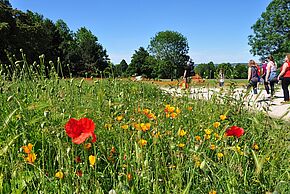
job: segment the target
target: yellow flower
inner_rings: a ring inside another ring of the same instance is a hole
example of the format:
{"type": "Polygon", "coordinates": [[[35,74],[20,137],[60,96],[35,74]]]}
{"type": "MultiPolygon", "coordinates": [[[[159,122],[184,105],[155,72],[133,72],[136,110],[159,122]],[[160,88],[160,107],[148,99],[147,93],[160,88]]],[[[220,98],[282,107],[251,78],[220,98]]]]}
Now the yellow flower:
{"type": "Polygon", "coordinates": [[[187,132],[182,129],[178,131],[178,136],[182,137],[186,135],[187,132]]]}
{"type": "Polygon", "coordinates": [[[268,161],[270,160],[270,157],[266,157],[265,160],[268,161]]]}
{"type": "Polygon", "coordinates": [[[133,177],[132,174],[128,173],[127,176],[127,180],[130,181],[131,181],[133,177]]]}
{"type": "Polygon", "coordinates": [[[92,155],[89,156],[89,161],[91,166],[95,166],[94,165],[96,161],[96,157],[92,155]]]}
{"type": "Polygon", "coordinates": [[[180,143],[179,142],[178,147],[183,148],[185,147],[185,144],[184,143],[180,143]]]}
{"type": "Polygon", "coordinates": [[[187,108],[187,110],[192,111],[193,108],[191,106],[187,108]]]}
{"type": "Polygon", "coordinates": [[[171,113],[170,117],[171,115],[171,118],[176,118],[177,117],[177,113],[173,113],[175,112],[171,113]]]}
{"type": "Polygon", "coordinates": [[[155,121],[156,117],[153,113],[150,113],[146,116],[150,119],[154,119],[155,121]]]}
{"type": "Polygon", "coordinates": [[[63,179],[63,175],[64,176],[62,172],[61,171],[57,171],[59,172],[55,173],[55,177],[61,179],[63,179]]]}
{"type": "Polygon", "coordinates": [[[210,147],[211,150],[215,150],[216,148],[217,147],[213,144],[211,144],[210,147]]]}
{"type": "Polygon", "coordinates": [[[112,124],[105,124],[105,128],[110,129],[112,126],[112,124]]]}
{"type": "Polygon", "coordinates": [[[129,127],[129,125],[125,124],[126,125],[122,125],[121,128],[125,130],[127,130],[129,127]]]}
{"type": "Polygon", "coordinates": [[[195,167],[200,167],[201,163],[200,161],[195,161],[195,167]]]}
{"type": "Polygon", "coordinates": [[[259,146],[255,143],[253,145],[253,149],[255,150],[259,150],[259,146]]]}
{"type": "Polygon", "coordinates": [[[170,114],[166,113],[166,118],[169,118],[170,116],[170,114]]]}
{"type": "Polygon", "coordinates": [[[227,117],[224,115],[220,115],[220,118],[222,121],[226,119],[227,117]]]}
{"type": "Polygon", "coordinates": [[[141,146],[145,146],[147,143],[147,141],[143,139],[141,139],[140,138],[139,143],[141,146]]]}
{"type": "Polygon", "coordinates": [[[24,152],[24,153],[28,154],[32,152],[33,144],[30,143],[26,146],[22,146],[22,148],[24,152]]]}
{"type": "Polygon", "coordinates": [[[159,138],[160,136],[160,132],[154,131],[153,130],[152,135],[154,138],[159,138]]]}
{"type": "Polygon", "coordinates": [[[214,133],[215,140],[216,139],[220,139],[220,137],[218,133],[214,133]]]}
{"type": "Polygon", "coordinates": [[[205,134],[209,135],[213,132],[209,129],[205,129],[204,132],[205,130],[205,134]]]}
{"type": "Polygon", "coordinates": [[[218,153],[217,154],[218,159],[221,159],[224,155],[224,154],[220,152],[218,153]]]}
{"type": "Polygon", "coordinates": [[[139,123],[133,123],[133,125],[136,130],[140,130],[141,128],[139,123]]]}
{"type": "Polygon", "coordinates": [[[218,193],[214,190],[212,190],[208,193],[211,194],[216,194],[218,193]]]}
{"type": "Polygon", "coordinates": [[[195,140],[198,141],[202,140],[201,139],[201,137],[199,136],[195,136],[195,140]]]}
{"type": "Polygon", "coordinates": [[[221,125],[220,122],[216,122],[212,124],[214,125],[213,126],[216,128],[217,128],[221,125]]]}
{"type": "Polygon", "coordinates": [[[169,111],[170,105],[167,104],[165,107],[165,110],[163,111],[168,112],[169,111]]]}
{"type": "Polygon", "coordinates": [[[148,113],[149,115],[150,110],[148,109],[143,109],[143,113],[147,115],[148,113]]]}
{"type": "Polygon", "coordinates": [[[177,115],[178,114],[182,113],[181,112],[181,111],[178,107],[176,110],[177,115]]]}
{"type": "Polygon", "coordinates": [[[119,121],[120,121],[124,118],[123,117],[122,115],[118,116],[117,116],[116,120],[119,121]]]}
{"type": "Polygon", "coordinates": [[[33,164],[35,162],[36,158],[37,155],[34,153],[29,153],[25,159],[27,162],[33,164]]]}
{"type": "Polygon", "coordinates": [[[168,110],[170,113],[173,113],[175,109],[175,107],[169,107],[168,110]]]}
{"type": "Polygon", "coordinates": [[[211,137],[211,135],[205,134],[204,136],[205,140],[209,140],[211,137]]]}
{"type": "Polygon", "coordinates": [[[89,150],[92,146],[92,144],[91,143],[87,143],[84,145],[85,149],[89,150]]]}
{"type": "Polygon", "coordinates": [[[146,123],[145,125],[145,123],[141,123],[140,126],[143,132],[145,132],[149,130],[150,130],[151,124],[150,123],[146,123]]]}

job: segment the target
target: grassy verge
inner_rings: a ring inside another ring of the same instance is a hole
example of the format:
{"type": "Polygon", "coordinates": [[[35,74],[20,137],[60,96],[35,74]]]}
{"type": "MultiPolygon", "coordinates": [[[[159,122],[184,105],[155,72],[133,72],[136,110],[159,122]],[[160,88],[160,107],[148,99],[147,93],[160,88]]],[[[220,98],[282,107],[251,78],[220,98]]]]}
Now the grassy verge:
{"type": "Polygon", "coordinates": [[[66,80],[50,79],[43,79],[36,81],[27,81],[14,80],[13,82],[1,80],[0,99],[2,105],[0,109],[0,193],[107,193],[112,189],[119,193],[259,193],[274,192],[285,193],[290,190],[289,181],[289,126],[281,121],[272,119],[260,113],[255,114],[248,112],[242,102],[232,98],[230,93],[221,100],[218,94],[209,101],[193,100],[186,96],[178,98],[166,95],[155,85],[145,83],[111,79],[86,81],[70,79],[66,80]],[[97,141],[93,144],[90,138],[78,145],[73,143],[71,138],[67,135],[64,127],[70,118],[89,118],[94,122],[97,141]],[[224,136],[226,131],[231,126],[242,127],[246,131],[240,138],[224,136]]]}

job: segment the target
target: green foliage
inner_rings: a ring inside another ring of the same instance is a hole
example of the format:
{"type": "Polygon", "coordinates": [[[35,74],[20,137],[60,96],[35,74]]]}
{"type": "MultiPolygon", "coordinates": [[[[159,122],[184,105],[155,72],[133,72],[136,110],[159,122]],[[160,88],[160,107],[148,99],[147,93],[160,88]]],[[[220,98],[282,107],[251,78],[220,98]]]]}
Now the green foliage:
{"type": "Polygon", "coordinates": [[[79,76],[85,76],[85,74],[89,75],[87,76],[96,75],[97,71],[104,71],[108,65],[107,60],[108,62],[108,57],[106,53],[106,50],[103,49],[102,45],[97,42],[98,41],[97,37],[93,35],[91,31],[86,29],[87,28],[83,27],[76,32],[74,40],[75,42],[75,47],[73,51],[74,59],[77,59],[75,60],[71,59],[70,61],[71,67],[75,73],[79,76]]]}
{"type": "Polygon", "coordinates": [[[116,77],[120,76],[125,77],[129,74],[127,72],[128,66],[127,62],[123,59],[120,63],[120,64],[115,65],[115,72],[114,72],[116,77]]]}
{"type": "Polygon", "coordinates": [[[148,47],[149,52],[158,60],[164,61],[163,62],[159,64],[163,64],[167,67],[161,67],[161,69],[167,69],[167,71],[165,75],[169,74],[171,79],[172,79],[177,76],[178,77],[182,75],[184,67],[189,58],[188,53],[189,48],[187,40],[181,33],[172,31],[161,31],[156,34],[152,39],[151,37],[150,43],[148,47]]]}
{"type": "MultiPolygon", "coordinates": [[[[108,65],[108,57],[106,51],[98,41],[97,37],[93,35],[90,31],[85,28],[79,29],[75,34],[71,32],[66,23],[62,20],[58,20],[55,24],[50,20],[45,18],[40,14],[31,11],[23,12],[12,8],[0,1],[0,64],[10,64],[11,58],[20,58],[22,54],[18,54],[20,49],[23,49],[25,53],[25,57],[28,63],[31,64],[38,59],[38,56],[43,55],[48,59],[55,61],[60,60],[60,64],[62,64],[62,76],[69,77],[71,72],[75,76],[88,76],[100,74],[108,65]],[[71,66],[69,71],[68,64],[71,66]]],[[[47,61],[45,64],[45,69],[47,75],[52,67],[47,61]]]]}
{"type": "Polygon", "coordinates": [[[137,74],[138,75],[142,75],[142,67],[146,62],[146,58],[149,57],[149,53],[146,51],[144,47],[140,47],[137,51],[136,49],[135,52],[131,58],[131,62],[128,67],[127,71],[129,75],[137,74]]]}
{"type": "Polygon", "coordinates": [[[195,68],[195,72],[201,76],[201,77],[209,79],[213,79],[215,74],[215,70],[216,70],[215,66],[213,62],[210,62],[206,64],[198,64],[195,68]]]}
{"type": "Polygon", "coordinates": [[[249,51],[255,55],[261,56],[261,58],[265,57],[270,54],[274,55],[279,61],[283,59],[285,53],[289,52],[290,48],[290,28],[289,30],[290,22],[290,2],[287,0],[273,0],[268,6],[265,12],[263,12],[261,16],[252,27],[254,34],[249,36],[249,45],[253,48],[249,51]]]}
{"type": "Polygon", "coordinates": [[[214,190],[218,193],[262,193],[271,192],[286,193],[289,188],[289,144],[288,140],[289,124],[270,118],[259,112],[254,114],[246,109],[243,101],[233,99],[234,87],[227,91],[214,94],[212,99],[206,101],[202,99],[195,100],[186,95],[179,97],[174,97],[164,93],[160,89],[153,85],[140,82],[120,81],[112,79],[87,81],[76,79],[64,79],[24,80],[16,79],[12,82],[0,78],[0,131],[0,193],[107,193],[112,189],[119,193],[208,193],[214,190]],[[83,146],[91,140],[79,145],[73,144],[63,128],[70,118],[79,119],[84,117],[92,119],[96,127],[97,142],[91,144],[91,148],[87,149],[83,146]],[[245,134],[239,138],[231,137],[224,137],[225,130],[233,124],[244,128],[245,134]],[[26,155],[22,146],[27,146],[29,142],[33,144],[32,152],[38,155],[32,165],[25,160],[26,155]],[[88,157],[93,154],[96,158],[95,165],[90,165],[88,157]],[[144,127],[144,123],[151,123],[148,131],[139,129],[138,125],[144,127]],[[63,179],[55,177],[57,171],[63,173],[63,179]],[[143,146],[139,143],[141,139],[147,140],[147,144],[143,146]],[[227,120],[221,120],[219,115],[227,115],[227,120]],[[170,116],[165,113],[176,113],[176,117],[170,116]],[[154,114],[156,118],[150,118],[148,113],[154,114]],[[220,122],[219,126],[214,127],[214,122],[220,122]],[[217,153],[223,153],[222,157],[218,157],[217,153]],[[209,132],[211,136],[204,136],[209,132]],[[252,145],[259,145],[257,149],[252,145]]]}
{"type": "MultiPolygon", "coordinates": [[[[221,71],[224,73],[224,78],[230,79],[233,78],[233,74],[234,68],[230,63],[220,63],[222,64],[218,64],[215,70],[217,74],[218,73],[221,71]]],[[[216,77],[218,78],[218,74],[216,77]]]]}
{"type": "Polygon", "coordinates": [[[234,73],[233,78],[236,79],[247,79],[248,73],[247,75],[248,68],[247,64],[241,64],[239,63],[235,65],[234,68],[234,73]]]}
{"type": "Polygon", "coordinates": [[[9,1],[10,0],[0,0],[0,3],[5,5],[9,7],[12,7],[9,1]]]}

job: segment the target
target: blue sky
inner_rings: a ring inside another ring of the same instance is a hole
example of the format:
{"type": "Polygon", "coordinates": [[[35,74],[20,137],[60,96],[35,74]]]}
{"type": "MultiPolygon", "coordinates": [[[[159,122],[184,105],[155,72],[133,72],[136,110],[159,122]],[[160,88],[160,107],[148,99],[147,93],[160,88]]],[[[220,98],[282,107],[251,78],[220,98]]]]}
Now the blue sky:
{"type": "Polygon", "coordinates": [[[249,53],[250,47],[248,44],[248,36],[253,34],[251,27],[266,9],[271,0],[101,0],[85,0],[81,1],[71,0],[11,0],[12,7],[23,11],[30,10],[41,14],[45,17],[55,21],[59,19],[63,19],[72,31],[76,32],[79,28],[84,26],[92,32],[107,51],[109,57],[113,63],[118,64],[123,58],[129,63],[133,54],[137,50],[141,47],[147,48],[151,38],[155,36],[157,32],[168,30],[176,31],[182,34],[187,38],[189,46],[189,54],[195,63],[207,63],[211,61],[215,63],[232,62],[246,62],[250,59],[258,60],[258,57],[254,57],[249,53]]]}

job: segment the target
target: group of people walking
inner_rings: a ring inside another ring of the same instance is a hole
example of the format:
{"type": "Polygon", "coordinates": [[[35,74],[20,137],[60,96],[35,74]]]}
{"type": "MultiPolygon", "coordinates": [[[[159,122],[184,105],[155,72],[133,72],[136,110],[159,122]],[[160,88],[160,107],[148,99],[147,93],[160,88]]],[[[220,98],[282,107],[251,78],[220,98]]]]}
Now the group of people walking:
{"type": "Polygon", "coordinates": [[[260,67],[254,60],[250,60],[248,64],[248,79],[249,83],[248,85],[248,89],[252,87],[253,87],[253,93],[257,95],[258,82],[259,84],[261,77],[263,80],[265,89],[267,93],[273,97],[275,93],[275,83],[278,83],[279,80],[281,80],[284,98],[284,101],[281,103],[288,103],[289,101],[289,90],[288,88],[290,84],[290,54],[285,55],[285,60],[283,64],[280,69],[280,73],[278,75],[277,72],[277,65],[272,56],[268,56],[261,68],[260,67]]]}

